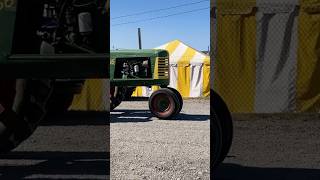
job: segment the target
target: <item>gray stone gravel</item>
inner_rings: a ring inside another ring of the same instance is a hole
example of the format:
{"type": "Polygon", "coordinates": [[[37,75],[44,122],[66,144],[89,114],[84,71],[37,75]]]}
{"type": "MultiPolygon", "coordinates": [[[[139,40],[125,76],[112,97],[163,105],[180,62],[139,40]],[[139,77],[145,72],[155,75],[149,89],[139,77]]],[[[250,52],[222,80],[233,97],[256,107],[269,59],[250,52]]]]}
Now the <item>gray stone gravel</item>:
{"type": "Polygon", "coordinates": [[[215,180],[235,180],[239,179],[254,180],[258,179],[263,180],[320,180],[320,114],[268,114],[253,115],[245,114],[234,114],[234,138],[230,153],[224,162],[215,173],[215,180]]]}
{"type": "Polygon", "coordinates": [[[111,173],[111,179],[209,179],[210,171],[209,166],[210,154],[209,149],[210,145],[209,142],[210,130],[209,123],[210,103],[209,99],[190,99],[184,101],[184,106],[180,114],[177,118],[170,120],[159,120],[153,117],[148,110],[148,103],[144,101],[138,101],[124,102],[113,112],[111,112],[111,173]]]}
{"type": "Polygon", "coordinates": [[[107,149],[109,145],[108,139],[107,113],[97,115],[91,115],[75,114],[66,116],[50,117],[40,125],[31,137],[25,141],[12,152],[5,154],[0,154],[0,179],[10,180],[21,179],[39,179],[43,180],[48,179],[99,179],[106,180],[109,176],[109,168],[108,164],[109,160],[107,149]]]}

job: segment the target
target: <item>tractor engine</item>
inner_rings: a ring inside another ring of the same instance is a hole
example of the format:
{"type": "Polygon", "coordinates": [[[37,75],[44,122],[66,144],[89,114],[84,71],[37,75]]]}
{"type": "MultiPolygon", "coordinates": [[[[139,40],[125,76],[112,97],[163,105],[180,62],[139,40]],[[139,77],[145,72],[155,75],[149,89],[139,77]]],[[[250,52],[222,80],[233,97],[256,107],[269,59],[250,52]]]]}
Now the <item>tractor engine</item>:
{"type": "Polygon", "coordinates": [[[88,54],[99,53],[104,53],[108,51],[109,45],[107,41],[109,36],[108,31],[107,19],[109,18],[107,15],[107,6],[106,1],[92,0],[45,0],[41,1],[35,0],[30,0],[28,1],[19,1],[18,5],[14,48],[14,53],[19,54],[75,54],[84,53],[88,54]]]}
{"type": "Polygon", "coordinates": [[[94,25],[94,21],[93,17],[98,8],[102,8],[97,6],[96,2],[92,0],[75,0],[71,1],[61,0],[52,0],[43,3],[41,22],[41,25],[38,30],[37,33],[41,40],[40,49],[40,54],[57,53],[77,53],[75,52],[93,53],[95,52],[94,45],[94,38],[93,34],[95,29],[94,25]]]}
{"type": "Polygon", "coordinates": [[[118,58],[116,64],[115,78],[126,79],[145,78],[150,78],[152,77],[150,63],[150,59],[148,58],[123,58],[125,59],[118,58]]]}

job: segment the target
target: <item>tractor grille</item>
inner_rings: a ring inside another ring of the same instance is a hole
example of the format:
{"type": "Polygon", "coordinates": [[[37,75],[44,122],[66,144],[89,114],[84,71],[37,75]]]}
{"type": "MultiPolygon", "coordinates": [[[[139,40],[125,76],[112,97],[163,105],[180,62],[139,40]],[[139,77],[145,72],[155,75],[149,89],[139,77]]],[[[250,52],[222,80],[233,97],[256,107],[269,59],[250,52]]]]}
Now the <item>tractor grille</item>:
{"type": "Polygon", "coordinates": [[[159,58],[158,61],[158,78],[161,79],[169,79],[169,58],[159,58]]]}

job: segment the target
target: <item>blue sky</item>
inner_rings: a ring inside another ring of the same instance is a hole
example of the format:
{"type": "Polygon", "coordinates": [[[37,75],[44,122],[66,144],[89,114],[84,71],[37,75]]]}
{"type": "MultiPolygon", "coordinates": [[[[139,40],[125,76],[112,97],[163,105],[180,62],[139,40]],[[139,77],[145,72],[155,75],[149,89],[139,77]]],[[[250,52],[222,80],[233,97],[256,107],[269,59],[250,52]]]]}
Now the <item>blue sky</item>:
{"type": "Polygon", "coordinates": [[[187,0],[189,1],[181,0],[110,0],[111,32],[111,38],[110,45],[111,49],[119,49],[123,48],[128,49],[138,49],[138,42],[137,29],[141,27],[142,41],[142,48],[146,49],[156,47],[166,43],[172,40],[178,39],[198,50],[207,50],[210,43],[210,2],[209,0],[199,3],[172,9],[168,9],[167,8],[200,1],[202,0],[187,0]],[[147,20],[142,22],[120,25],[116,25],[122,23],[143,20],[150,18],[158,17],[190,11],[196,10],[199,9],[203,9],[194,12],[157,19],[151,20],[152,21],[147,20]],[[167,9],[167,10],[160,11],[122,18],[115,18],[120,16],[137,13],[154,10],[158,9],[167,9]]]}

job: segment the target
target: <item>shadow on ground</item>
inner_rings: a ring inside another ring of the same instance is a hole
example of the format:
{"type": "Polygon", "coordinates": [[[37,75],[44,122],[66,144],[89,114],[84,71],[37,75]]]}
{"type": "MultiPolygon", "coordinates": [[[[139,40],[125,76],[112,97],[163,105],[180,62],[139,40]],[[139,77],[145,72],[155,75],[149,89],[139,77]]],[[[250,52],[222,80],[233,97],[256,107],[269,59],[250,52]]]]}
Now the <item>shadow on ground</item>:
{"type": "Polygon", "coordinates": [[[69,179],[107,179],[109,173],[109,160],[108,153],[104,152],[10,152],[9,154],[0,154],[0,179],[69,179]]]}
{"type": "Polygon", "coordinates": [[[108,117],[109,119],[109,113],[107,112],[94,112],[74,111],[69,111],[71,112],[67,112],[59,114],[52,114],[48,115],[41,121],[40,125],[43,126],[53,125],[60,126],[66,126],[85,125],[100,125],[104,126],[109,124],[108,117]]]}
{"type": "Polygon", "coordinates": [[[242,166],[235,164],[231,164],[225,163],[220,166],[216,171],[213,178],[216,180],[236,180],[240,179],[251,180],[258,180],[256,179],[263,180],[319,180],[320,178],[320,169],[313,169],[291,168],[268,168],[250,167],[242,166]]]}
{"type": "MultiPolygon", "coordinates": [[[[152,121],[154,117],[154,116],[150,111],[146,110],[115,110],[110,113],[111,118],[111,123],[118,123],[137,122],[145,122],[152,121]]],[[[173,121],[171,120],[178,121],[207,121],[210,119],[210,115],[196,115],[186,114],[180,113],[180,114],[173,118],[167,121],[173,121]]]]}

